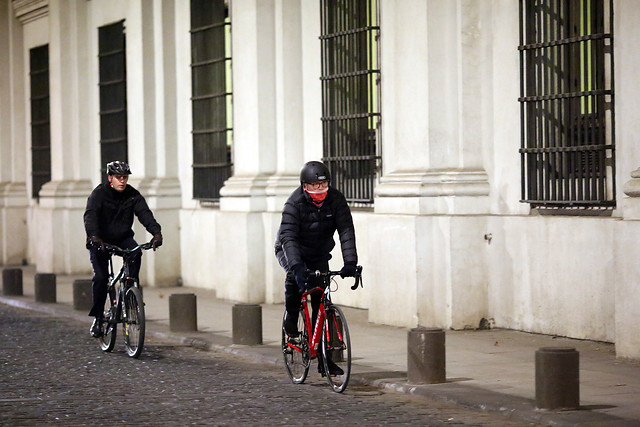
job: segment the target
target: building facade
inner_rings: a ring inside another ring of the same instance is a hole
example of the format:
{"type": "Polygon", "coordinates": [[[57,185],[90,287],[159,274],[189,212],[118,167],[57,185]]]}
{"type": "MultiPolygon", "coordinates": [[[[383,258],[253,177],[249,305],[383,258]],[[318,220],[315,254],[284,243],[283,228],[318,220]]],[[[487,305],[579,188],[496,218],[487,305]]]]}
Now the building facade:
{"type": "MultiPolygon", "coordinates": [[[[482,320],[497,327],[613,342],[620,357],[640,358],[640,294],[636,285],[640,264],[640,152],[638,146],[640,99],[640,57],[634,49],[640,39],[640,5],[633,0],[441,0],[189,0],[2,0],[0,10],[0,264],[29,262],[41,272],[90,273],[82,216],[88,194],[103,178],[106,160],[127,159],[133,172],[130,182],[143,193],[163,228],[165,246],[143,258],[143,282],[153,286],[183,285],[214,289],[220,298],[252,303],[282,303],[284,274],[274,256],[273,245],[283,203],[299,182],[299,169],[306,160],[323,159],[332,168],[334,183],[352,203],[364,289],[339,291],[338,303],[367,309],[372,322],[408,327],[477,328],[482,320]]],[[[337,249],[331,267],[341,268],[341,253],[337,249]]],[[[144,240],[145,231],[136,224],[136,238],[144,240]]]]}

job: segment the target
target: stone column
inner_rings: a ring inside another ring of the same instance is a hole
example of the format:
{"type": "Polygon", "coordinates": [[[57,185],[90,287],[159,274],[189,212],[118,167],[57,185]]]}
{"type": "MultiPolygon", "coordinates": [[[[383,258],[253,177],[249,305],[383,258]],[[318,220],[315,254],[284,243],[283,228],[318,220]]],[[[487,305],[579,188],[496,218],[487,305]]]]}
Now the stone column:
{"type": "MultiPolygon", "coordinates": [[[[181,201],[181,188],[178,176],[178,94],[176,57],[178,43],[175,26],[176,4],[174,0],[167,1],[139,2],[129,4],[127,30],[127,74],[129,137],[129,162],[132,168],[131,184],[141,192],[162,228],[164,243],[158,251],[145,251],[141,272],[141,284],[154,286],[174,286],[180,273],[180,236],[179,229],[181,201]]],[[[134,227],[138,243],[149,241],[151,236],[137,220],[134,227]]]]}
{"type": "Polygon", "coordinates": [[[25,15],[27,11],[20,13],[13,8],[11,2],[3,2],[0,6],[0,100],[0,171],[0,264],[20,264],[27,256],[27,214],[28,200],[26,184],[26,169],[25,124],[23,40],[22,27],[19,17],[25,15]]]}
{"type": "Polygon", "coordinates": [[[55,273],[77,274],[89,271],[90,267],[85,247],[85,235],[82,217],[88,196],[93,186],[90,180],[88,156],[86,150],[90,143],[89,132],[90,110],[87,106],[90,90],[89,61],[84,53],[88,48],[88,33],[84,24],[87,19],[86,2],[51,0],[49,4],[49,38],[50,115],[51,153],[51,181],[43,185],[39,193],[38,203],[34,205],[29,224],[30,232],[30,256],[40,270],[55,273]]]}
{"type": "Polygon", "coordinates": [[[284,271],[273,256],[273,245],[280,222],[282,209],[290,193],[300,185],[299,172],[303,163],[308,160],[319,160],[322,154],[321,99],[319,42],[320,26],[319,6],[315,3],[302,0],[277,0],[275,4],[275,53],[276,133],[275,138],[276,162],[276,172],[267,179],[265,191],[266,203],[266,212],[263,216],[264,229],[265,277],[265,302],[270,303],[278,303],[283,301],[284,271]]]}
{"type": "MultiPolygon", "coordinates": [[[[391,301],[383,289],[373,290],[369,320],[387,322],[391,316],[394,323],[403,326],[429,325],[459,328],[475,325],[487,310],[486,267],[482,247],[490,205],[489,192],[490,188],[484,152],[491,150],[492,100],[491,2],[468,1],[436,2],[393,0],[381,2],[381,18],[385,31],[381,40],[382,78],[382,133],[383,171],[375,191],[374,212],[371,225],[380,236],[393,236],[395,248],[416,248],[415,259],[403,259],[402,280],[404,290],[396,292],[397,300],[391,301]],[[416,312],[389,313],[384,307],[405,305],[407,300],[416,301],[416,312]]],[[[379,283],[396,283],[397,261],[406,251],[372,247],[372,258],[379,260],[369,273],[379,278],[379,283]]]]}
{"type": "Polygon", "coordinates": [[[308,108],[320,102],[318,45],[317,36],[319,13],[317,6],[301,0],[284,0],[260,1],[231,2],[233,22],[233,71],[234,173],[221,190],[220,210],[216,228],[220,233],[215,236],[220,247],[232,239],[239,248],[233,253],[225,250],[221,255],[221,279],[228,284],[228,289],[218,295],[244,302],[278,302],[282,300],[282,284],[284,276],[273,254],[273,245],[282,207],[288,196],[299,184],[298,174],[306,156],[305,150],[309,143],[320,151],[308,154],[310,158],[319,158],[321,151],[320,107],[308,108]]]}
{"type": "Polygon", "coordinates": [[[276,70],[275,47],[275,1],[263,1],[251,0],[243,2],[232,2],[233,30],[232,44],[233,60],[233,118],[234,128],[233,151],[234,173],[221,190],[220,208],[227,211],[246,212],[263,211],[266,207],[265,196],[266,178],[275,173],[276,157],[276,87],[275,80],[276,70]]]}
{"type": "Polygon", "coordinates": [[[640,167],[631,173],[631,179],[625,183],[623,189],[626,196],[622,201],[623,220],[617,224],[615,256],[614,255],[616,276],[615,285],[615,341],[616,355],[620,357],[633,358],[640,358],[640,337],[637,332],[637,326],[640,321],[640,297],[637,291],[637,285],[640,274],[640,265],[638,261],[640,257],[640,249],[638,245],[640,241],[640,167]]]}
{"type": "Polygon", "coordinates": [[[615,94],[616,180],[618,187],[616,197],[618,204],[616,213],[621,211],[622,220],[615,223],[615,251],[612,258],[615,264],[615,334],[616,354],[621,357],[640,359],[640,337],[637,332],[637,326],[640,321],[640,297],[637,286],[640,275],[640,184],[640,150],[638,150],[638,136],[640,132],[640,122],[637,118],[637,112],[640,108],[640,88],[633,82],[640,71],[640,60],[632,54],[635,52],[634,43],[640,36],[640,30],[638,23],[640,12],[637,3],[631,0],[615,1],[615,16],[614,23],[616,64],[614,69],[615,77],[615,94]]]}
{"type": "Polygon", "coordinates": [[[481,131],[490,118],[487,112],[483,116],[483,90],[490,75],[490,47],[488,5],[471,1],[451,2],[391,1],[380,6],[387,35],[381,45],[385,71],[382,89],[384,123],[382,136],[384,156],[383,173],[375,192],[375,213],[442,214],[468,214],[487,213],[489,185],[482,156],[483,146],[489,143],[481,131]],[[405,49],[413,54],[404,54],[405,49]]]}

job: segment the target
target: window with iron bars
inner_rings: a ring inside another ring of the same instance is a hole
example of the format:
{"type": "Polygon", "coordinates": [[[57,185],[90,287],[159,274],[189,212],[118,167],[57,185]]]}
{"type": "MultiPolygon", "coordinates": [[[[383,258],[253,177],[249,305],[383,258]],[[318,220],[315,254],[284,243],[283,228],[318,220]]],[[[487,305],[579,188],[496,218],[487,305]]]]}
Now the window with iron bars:
{"type": "Polygon", "coordinates": [[[373,190],[381,159],[379,153],[381,115],[380,111],[379,22],[378,0],[321,0],[321,50],[322,70],[321,74],[322,94],[323,159],[332,173],[332,184],[343,192],[347,200],[354,204],[369,205],[373,203],[373,190]]]}
{"type": "Polygon", "coordinates": [[[99,77],[100,99],[100,122],[101,168],[103,179],[106,179],[106,163],[117,160],[128,162],[128,143],[126,82],[126,45],[124,20],[99,28],[99,77]]]}
{"type": "Polygon", "coordinates": [[[220,190],[227,179],[232,175],[233,167],[231,151],[232,136],[231,33],[231,24],[227,6],[224,0],[191,0],[192,101],[193,137],[193,198],[205,201],[217,201],[220,197],[220,190]]]}
{"type": "Polygon", "coordinates": [[[532,207],[551,208],[615,208],[613,44],[613,17],[612,0],[520,0],[520,59],[521,95],[519,99],[521,110],[521,162],[522,202],[530,203],[532,207]]]}
{"type": "Polygon", "coordinates": [[[51,180],[51,158],[50,135],[50,102],[49,79],[49,56],[48,45],[30,49],[30,96],[31,118],[31,130],[32,178],[32,197],[37,199],[40,190],[43,185],[51,180]]]}

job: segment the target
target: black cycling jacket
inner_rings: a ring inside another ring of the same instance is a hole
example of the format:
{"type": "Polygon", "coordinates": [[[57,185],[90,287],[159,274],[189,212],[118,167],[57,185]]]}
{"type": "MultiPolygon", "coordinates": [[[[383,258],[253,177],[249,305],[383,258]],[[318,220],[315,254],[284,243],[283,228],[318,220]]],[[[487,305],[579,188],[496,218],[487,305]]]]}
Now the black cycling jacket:
{"type": "Polygon", "coordinates": [[[133,237],[134,233],[132,228],[135,215],[150,234],[156,234],[161,232],[161,227],[155,219],[143,196],[136,189],[128,184],[122,192],[115,191],[108,182],[97,186],[88,198],[84,218],[84,223],[87,236],[87,246],[91,236],[97,236],[107,243],[114,243],[119,242],[128,237],[133,237]]]}
{"type": "Polygon", "coordinates": [[[343,194],[330,186],[326,199],[320,207],[315,205],[300,185],[289,197],[283,208],[281,224],[277,234],[275,245],[275,252],[282,267],[288,269],[300,263],[315,262],[331,259],[330,251],[335,247],[334,234],[337,229],[339,235],[344,263],[357,264],[357,256],[354,225],[349,207],[343,194]]]}

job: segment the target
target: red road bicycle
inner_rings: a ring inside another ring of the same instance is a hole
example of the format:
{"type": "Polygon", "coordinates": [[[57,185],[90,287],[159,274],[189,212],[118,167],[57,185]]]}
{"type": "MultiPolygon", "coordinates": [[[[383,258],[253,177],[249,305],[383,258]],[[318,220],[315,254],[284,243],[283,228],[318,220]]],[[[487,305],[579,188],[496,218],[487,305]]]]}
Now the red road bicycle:
{"type": "MultiPolygon", "coordinates": [[[[298,337],[289,337],[286,333],[284,326],[286,312],[283,318],[282,331],[282,350],[286,368],[290,378],[294,384],[303,384],[308,374],[311,360],[321,358],[323,374],[334,391],[339,393],[345,390],[349,381],[351,369],[351,347],[349,331],[346,319],[342,310],[331,302],[330,294],[337,290],[337,283],[334,278],[341,273],[337,271],[331,271],[324,273],[317,271],[309,271],[311,277],[319,278],[322,285],[308,290],[302,294],[301,307],[298,318],[298,329],[300,333],[298,337]],[[316,322],[312,329],[310,313],[310,295],[317,292],[321,292],[322,296],[318,311],[316,322]]],[[[352,289],[362,286],[362,267],[358,266],[356,271],[355,282],[352,289]]]]}

